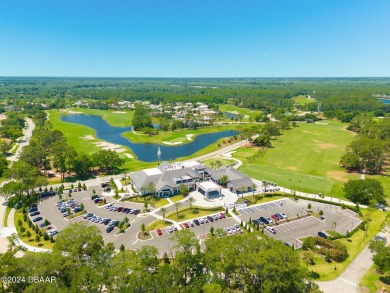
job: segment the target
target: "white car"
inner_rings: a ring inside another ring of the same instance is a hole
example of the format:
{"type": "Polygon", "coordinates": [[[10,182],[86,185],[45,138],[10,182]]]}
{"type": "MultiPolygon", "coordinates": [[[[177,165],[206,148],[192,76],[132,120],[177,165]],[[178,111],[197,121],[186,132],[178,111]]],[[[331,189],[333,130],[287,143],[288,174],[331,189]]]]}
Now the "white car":
{"type": "Polygon", "coordinates": [[[287,217],[287,215],[283,213],[280,213],[280,214],[285,220],[287,217]]]}
{"type": "Polygon", "coordinates": [[[276,234],[276,232],[272,227],[268,226],[267,225],[266,230],[267,230],[273,234],[276,234]]]}

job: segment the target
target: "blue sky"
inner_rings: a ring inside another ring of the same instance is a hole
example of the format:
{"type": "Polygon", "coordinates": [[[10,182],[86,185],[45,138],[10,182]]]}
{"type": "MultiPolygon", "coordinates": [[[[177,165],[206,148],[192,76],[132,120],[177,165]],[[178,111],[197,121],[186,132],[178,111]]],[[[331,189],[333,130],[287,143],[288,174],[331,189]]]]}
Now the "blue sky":
{"type": "Polygon", "coordinates": [[[151,77],[289,77],[390,76],[390,0],[245,0],[241,1],[219,0],[168,0],[164,1],[86,0],[59,0],[35,1],[1,0],[0,5],[0,76],[52,76],[151,77]]]}

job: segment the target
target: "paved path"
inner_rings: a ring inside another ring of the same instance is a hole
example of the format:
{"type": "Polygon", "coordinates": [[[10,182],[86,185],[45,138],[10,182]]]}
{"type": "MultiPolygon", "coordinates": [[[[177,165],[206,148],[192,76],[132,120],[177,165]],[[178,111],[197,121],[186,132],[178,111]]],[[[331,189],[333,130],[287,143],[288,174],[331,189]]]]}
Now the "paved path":
{"type": "MultiPolygon", "coordinates": [[[[372,254],[368,248],[368,244],[349,265],[341,274],[337,279],[331,281],[325,282],[316,282],[324,293],[332,293],[336,292],[351,293],[360,293],[359,286],[360,281],[373,264],[372,258],[372,254]]],[[[388,238],[387,243],[388,245],[390,242],[390,234],[387,230],[387,232],[380,232],[376,235],[384,236],[388,238]]]]}
{"type": "Polygon", "coordinates": [[[11,161],[10,165],[11,165],[16,161],[19,159],[22,150],[25,146],[29,145],[30,139],[32,135],[33,129],[34,131],[35,125],[31,118],[26,118],[26,127],[24,130],[23,136],[20,138],[19,139],[19,144],[17,149],[15,153],[11,156],[7,158],[10,162],[11,161]]]}

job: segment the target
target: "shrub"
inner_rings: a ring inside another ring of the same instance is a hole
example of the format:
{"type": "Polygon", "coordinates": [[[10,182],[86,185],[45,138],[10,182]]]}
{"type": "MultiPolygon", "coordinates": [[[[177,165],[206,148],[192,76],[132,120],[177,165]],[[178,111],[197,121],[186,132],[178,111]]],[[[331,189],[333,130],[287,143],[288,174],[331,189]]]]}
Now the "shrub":
{"type": "Polygon", "coordinates": [[[45,233],[43,237],[45,241],[49,240],[49,236],[45,233]]]}
{"type": "Polygon", "coordinates": [[[31,232],[28,230],[27,229],[26,236],[28,238],[32,237],[31,236],[31,232]]]}
{"type": "Polygon", "coordinates": [[[41,241],[41,237],[37,234],[35,238],[36,243],[37,242],[40,242],[41,241]]]}

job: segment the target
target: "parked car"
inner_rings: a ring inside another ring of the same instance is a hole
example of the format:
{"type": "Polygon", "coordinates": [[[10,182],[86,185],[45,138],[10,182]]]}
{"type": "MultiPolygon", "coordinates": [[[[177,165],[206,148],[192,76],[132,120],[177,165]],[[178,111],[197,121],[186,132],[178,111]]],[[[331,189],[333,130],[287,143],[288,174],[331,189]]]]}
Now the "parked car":
{"type": "Polygon", "coordinates": [[[261,216],[259,219],[260,221],[268,225],[269,223],[268,219],[266,219],[266,218],[261,216]]]}
{"type": "Polygon", "coordinates": [[[271,218],[275,220],[276,221],[280,219],[275,215],[271,215],[271,218]]]}
{"type": "Polygon", "coordinates": [[[32,211],[34,212],[30,212],[30,216],[35,216],[40,214],[40,212],[38,211],[32,211]]]}
{"type": "Polygon", "coordinates": [[[44,228],[46,226],[45,222],[41,223],[39,226],[40,228],[44,228]]]}
{"type": "Polygon", "coordinates": [[[38,205],[34,204],[32,205],[28,208],[29,210],[29,212],[33,211],[38,208],[37,207],[37,206],[38,205]]]}
{"type": "Polygon", "coordinates": [[[280,213],[280,214],[284,220],[285,219],[287,218],[287,215],[283,213],[280,213]]]}
{"type": "Polygon", "coordinates": [[[109,233],[115,228],[112,226],[108,226],[106,230],[107,233],[109,233]]]}
{"type": "Polygon", "coordinates": [[[140,209],[138,209],[134,210],[134,213],[132,214],[137,215],[140,213],[140,209]]]}
{"type": "Polygon", "coordinates": [[[118,207],[117,212],[122,212],[123,208],[124,207],[118,207]]]}
{"type": "Polygon", "coordinates": [[[318,231],[318,236],[325,238],[328,238],[330,236],[327,232],[326,234],[326,231],[320,231],[319,233],[318,231]]]}
{"type": "Polygon", "coordinates": [[[214,222],[214,220],[211,216],[207,216],[207,218],[210,222],[214,222]]]}
{"type": "Polygon", "coordinates": [[[100,198],[96,198],[93,200],[96,205],[100,200],[100,198]]]}
{"type": "Polygon", "coordinates": [[[223,213],[219,213],[219,214],[222,218],[226,218],[226,215],[223,213]]]}
{"type": "Polygon", "coordinates": [[[162,233],[161,229],[158,229],[156,230],[158,235],[160,236],[164,234],[162,233]]]}
{"type": "Polygon", "coordinates": [[[193,220],[195,224],[195,225],[199,226],[200,224],[199,220],[195,219],[193,220]]]}
{"type": "Polygon", "coordinates": [[[37,222],[43,219],[42,217],[37,217],[33,219],[32,222],[37,222]]]}
{"type": "Polygon", "coordinates": [[[272,227],[268,226],[267,225],[266,229],[273,234],[276,234],[276,232],[272,227]]]}
{"type": "Polygon", "coordinates": [[[184,224],[183,222],[183,226],[186,228],[189,228],[190,227],[188,223],[186,222],[184,224]]]}

